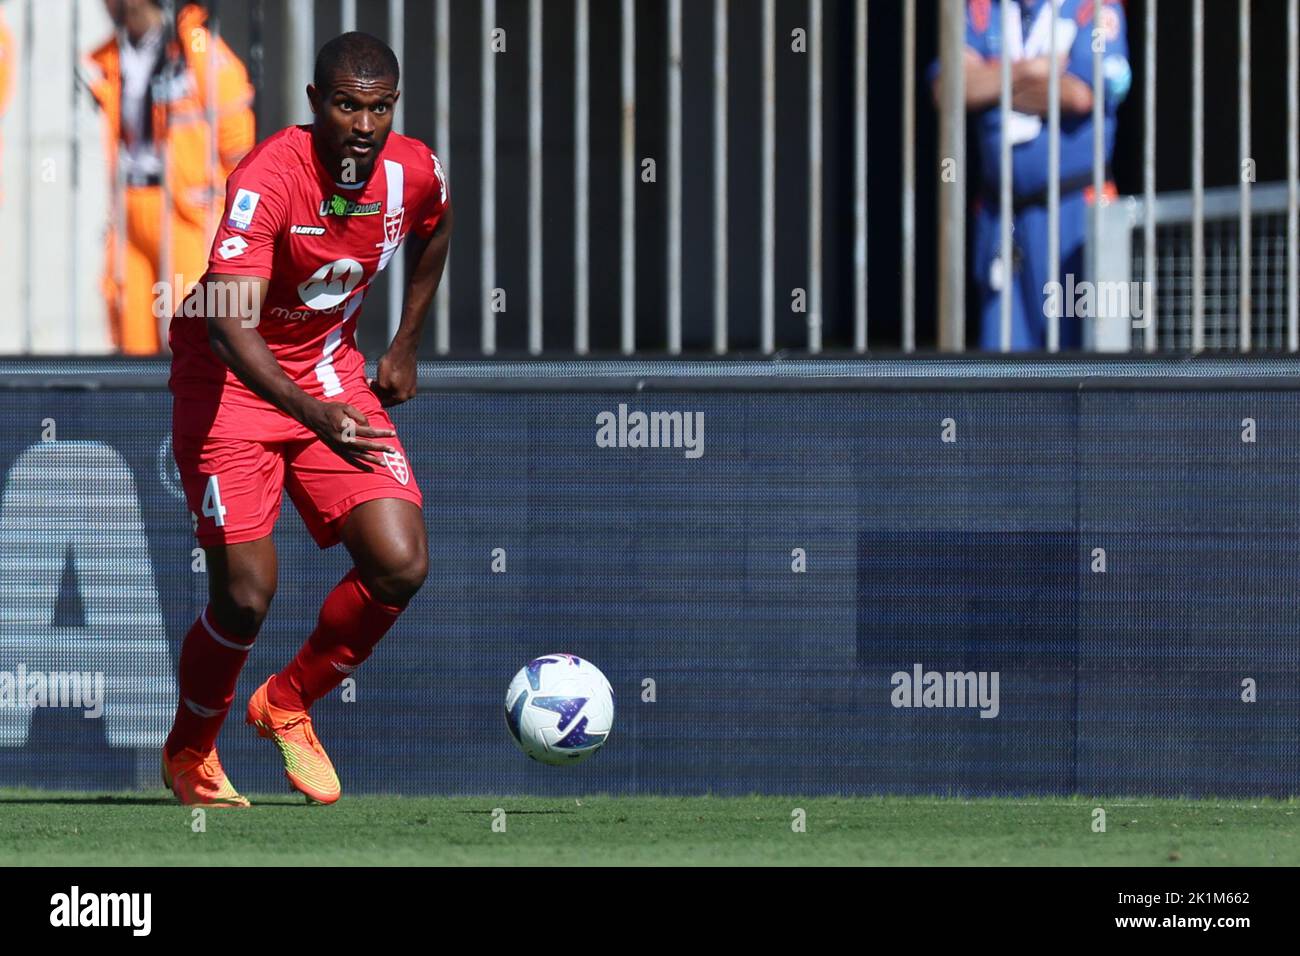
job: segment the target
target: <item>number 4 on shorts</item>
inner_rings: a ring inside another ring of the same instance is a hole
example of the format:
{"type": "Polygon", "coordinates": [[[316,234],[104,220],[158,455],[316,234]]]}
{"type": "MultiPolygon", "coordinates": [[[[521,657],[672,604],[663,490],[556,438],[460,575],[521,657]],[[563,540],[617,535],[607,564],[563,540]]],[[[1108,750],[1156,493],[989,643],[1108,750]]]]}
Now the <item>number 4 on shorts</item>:
{"type": "Polygon", "coordinates": [[[219,527],[224,526],[224,520],[226,512],[225,506],[221,503],[218,476],[214,475],[209,478],[202,503],[202,509],[203,515],[213,519],[215,525],[219,527]]]}

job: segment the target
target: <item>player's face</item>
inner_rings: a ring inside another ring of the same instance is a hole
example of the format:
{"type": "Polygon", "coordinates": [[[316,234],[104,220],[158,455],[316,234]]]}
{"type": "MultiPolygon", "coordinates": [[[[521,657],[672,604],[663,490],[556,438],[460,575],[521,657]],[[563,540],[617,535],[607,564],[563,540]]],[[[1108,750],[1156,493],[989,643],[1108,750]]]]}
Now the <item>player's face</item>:
{"type": "Polygon", "coordinates": [[[317,148],[326,167],[339,175],[339,181],[365,181],[371,174],[376,158],[382,149],[391,130],[393,109],[399,97],[395,79],[391,77],[361,77],[349,75],[338,77],[329,92],[323,96],[314,86],[308,86],[308,93],[315,116],[314,135],[317,148]]]}

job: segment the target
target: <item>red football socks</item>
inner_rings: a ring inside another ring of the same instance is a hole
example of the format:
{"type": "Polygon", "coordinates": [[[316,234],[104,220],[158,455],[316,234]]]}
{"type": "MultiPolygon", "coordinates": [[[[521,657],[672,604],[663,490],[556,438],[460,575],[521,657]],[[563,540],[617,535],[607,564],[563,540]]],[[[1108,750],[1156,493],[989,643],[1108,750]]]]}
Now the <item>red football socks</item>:
{"type": "Polygon", "coordinates": [[[361,581],[357,571],[353,568],[327,596],[321,610],[318,624],[292,661],[269,682],[268,699],[273,706],[289,710],[305,710],[315,701],[337,686],[363,662],[397,619],[403,608],[384,604],[372,596],[361,581]]]}
{"type": "Polygon", "coordinates": [[[230,633],[214,621],[206,607],[187,634],[183,643],[178,668],[180,700],[173,726],[165,745],[166,754],[173,757],[179,750],[189,747],[204,753],[212,749],[234,696],[237,680],[254,639],[230,633]]]}

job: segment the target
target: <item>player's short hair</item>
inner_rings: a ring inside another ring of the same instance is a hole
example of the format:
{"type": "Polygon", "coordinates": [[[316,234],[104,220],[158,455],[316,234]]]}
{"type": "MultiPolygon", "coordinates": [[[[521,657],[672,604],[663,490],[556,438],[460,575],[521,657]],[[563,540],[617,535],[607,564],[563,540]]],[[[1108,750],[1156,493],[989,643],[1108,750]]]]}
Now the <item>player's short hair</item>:
{"type": "Polygon", "coordinates": [[[350,75],[367,78],[392,77],[395,83],[400,79],[399,63],[392,49],[382,40],[368,33],[355,31],[339,35],[322,46],[315,60],[313,83],[323,96],[332,90],[337,78],[343,75],[350,75]]]}

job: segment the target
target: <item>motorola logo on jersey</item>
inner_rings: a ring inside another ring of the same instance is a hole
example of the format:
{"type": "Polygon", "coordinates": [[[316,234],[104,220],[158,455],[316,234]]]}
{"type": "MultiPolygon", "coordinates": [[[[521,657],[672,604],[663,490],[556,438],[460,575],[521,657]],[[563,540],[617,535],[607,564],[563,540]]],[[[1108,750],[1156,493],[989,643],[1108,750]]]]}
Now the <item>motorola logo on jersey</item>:
{"type": "Polygon", "coordinates": [[[348,258],[343,258],[323,265],[314,272],[311,277],[297,287],[302,303],[309,308],[320,311],[327,310],[343,302],[352,292],[361,281],[363,274],[363,267],[358,261],[348,258]]]}
{"type": "Polygon", "coordinates": [[[268,311],[271,318],[289,321],[306,321],[324,316],[329,316],[344,311],[347,303],[341,303],[327,309],[319,310],[305,308],[293,310],[280,306],[273,307],[268,311]]]}

